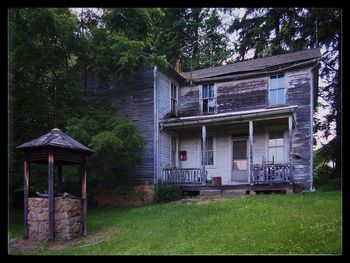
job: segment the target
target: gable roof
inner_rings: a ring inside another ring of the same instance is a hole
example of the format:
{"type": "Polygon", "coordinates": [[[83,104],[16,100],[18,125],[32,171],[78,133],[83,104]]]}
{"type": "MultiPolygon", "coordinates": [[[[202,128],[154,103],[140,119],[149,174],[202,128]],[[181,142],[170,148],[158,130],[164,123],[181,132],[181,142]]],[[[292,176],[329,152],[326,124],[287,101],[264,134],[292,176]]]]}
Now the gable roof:
{"type": "Polygon", "coordinates": [[[82,152],[92,153],[93,151],[87,147],[64,133],[59,129],[58,128],[54,128],[48,133],[37,138],[27,142],[17,147],[18,149],[22,149],[24,150],[39,147],[45,147],[50,146],[70,149],[75,150],[84,151],[82,152]]]}
{"type": "MultiPolygon", "coordinates": [[[[192,75],[194,79],[202,79],[232,74],[265,70],[271,67],[286,64],[300,62],[308,61],[317,58],[321,57],[320,47],[313,49],[308,49],[290,53],[278,55],[270,56],[262,58],[244,61],[226,65],[216,67],[208,68],[197,70],[192,71],[192,75]]],[[[185,78],[189,79],[191,76],[191,71],[181,73],[185,78]]]]}

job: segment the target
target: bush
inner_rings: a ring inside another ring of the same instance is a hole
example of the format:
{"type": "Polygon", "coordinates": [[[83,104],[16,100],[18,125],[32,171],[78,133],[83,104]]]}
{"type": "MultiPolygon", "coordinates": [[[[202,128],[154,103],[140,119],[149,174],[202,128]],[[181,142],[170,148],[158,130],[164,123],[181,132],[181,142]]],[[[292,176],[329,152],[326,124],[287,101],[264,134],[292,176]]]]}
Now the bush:
{"type": "Polygon", "coordinates": [[[178,186],[166,183],[161,180],[159,180],[158,183],[157,195],[156,202],[159,203],[164,203],[173,201],[181,199],[182,194],[180,189],[178,186]]]}
{"type": "Polygon", "coordinates": [[[320,164],[319,167],[318,165],[314,171],[314,181],[315,185],[321,184],[326,181],[332,178],[333,172],[333,168],[330,167],[326,164],[320,164]]]}

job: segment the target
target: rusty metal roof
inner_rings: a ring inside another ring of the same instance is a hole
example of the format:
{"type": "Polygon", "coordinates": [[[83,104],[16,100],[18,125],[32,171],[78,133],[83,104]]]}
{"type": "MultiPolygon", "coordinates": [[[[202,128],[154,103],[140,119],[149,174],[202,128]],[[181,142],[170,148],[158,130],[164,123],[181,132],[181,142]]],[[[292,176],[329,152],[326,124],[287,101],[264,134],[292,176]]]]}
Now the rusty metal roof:
{"type": "Polygon", "coordinates": [[[40,147],[45,147],[50,146],[64,148],[74,150],[82,151],[88,153],[92,153],[93,151],[87,147],[64,133],[59,129],[58,128],[54,128],[48,133],[37,138],[27,142],[17,147],[19,149],[27,150],[30,149],[40,147]]]}
{"type": "MultiPolygon", "coordinates": [[[[300,62],[306,61],[321,57],[320,47],[313,49],[308,49],[290,53],[278,55],[270,56],[262,58],[249,60],[226,65],[216,67],[208,68],[197,70],[192,71],[193,79],[202,79],[217,76],[228,75],[246,72],[265,70],[269,68],[285,64],[300,62]]],[[[190,71],[181,73],[183,77],[190,79],[191,73],[190,71]]]]}

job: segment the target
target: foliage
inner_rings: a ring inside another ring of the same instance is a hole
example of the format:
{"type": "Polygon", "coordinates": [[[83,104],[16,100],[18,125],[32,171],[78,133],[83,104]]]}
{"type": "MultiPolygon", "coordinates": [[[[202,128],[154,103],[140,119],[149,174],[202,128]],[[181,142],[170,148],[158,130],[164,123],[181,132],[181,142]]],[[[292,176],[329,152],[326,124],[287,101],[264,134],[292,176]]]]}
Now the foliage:
{"type": "Polygon", "coordinates": [[[212,9],[208,8],[163,8],[164,17],[158,22],[156,30],[153,34],[156,36],[153,49],[155,53],[165,55],[170,64],[174,65],[178,58],[181,62],[182,70],[187,71],[194,69],[198,69],[220,65],[226,59],[231,55],[231,51],[227,49],[228,39],[226,31],[223,27],[222,22],[218,14],[219,8],[212,9]]]}
{"type": "MultiPolygon", "coordinates": [[[[312,193],[285,195],[262,195],[215,202],[208,204],[160,204],[136,208],[89,210],[88,217],[89,235],[87,239],[78,240],[77,245],[52,244],[47,248],[31,251],[10,251],[9,254],[30,254],[93,255],[133,255],[137,254],[146,255],[200,255],[204,254],[219,255],[248,254],[283,254],[287,255],[296,254],[341,254],[343,250],[342,237],[342,203],[340,191],[326,192],[317,192],[312,193]]],[[[23,214],[10,215],[10,238],[17,237],[23,228],[23,214]]]]}
{"type": "Polygon", "coordinates": [[[332,161],[333,165],[335,163],[336,153],[337,142],[336,139],[333,139],[319,149],[315,151],[314,156],[314,166],[317,167],[317,166],[325,164],[327,162],[328,162],[332,161]]]}
{"type": "Polygon", "coordinates": [[[317,187],[318,184],[324,183],[323,182],[328,180],[333,177],[333,169],[327,164],[321,164],[315,168],[314,173],[314,183],[317,187]]]}
{"type": "Polygon", "coordinates": [[[181,199],[181,191],[178,186],[167,183],[161,180],[158,181],[157,192],[157,197],[156,202],[159,203],[164,203],[173,201],[181,199]]]}
{"type": "Polygon", "coordinates": [[[68,120],[65,128],[67,133],[74,138],[91,147],[94,153],[89,159],[88,166],[90,173],[88,181],[92,187],[90,187],[90,192],[93,193],[101,186],[111,189],[118,185],[129,186],[131,187],[127,171],[137,164],[141,164],[143,151],[146,143],[143,137],[139,133],[136,124],[131,122],[124,116],[115,113],[111,106],[105,100],[97,98],[90,98],[83,113],[78,116],[73,117],[68,120]]]}

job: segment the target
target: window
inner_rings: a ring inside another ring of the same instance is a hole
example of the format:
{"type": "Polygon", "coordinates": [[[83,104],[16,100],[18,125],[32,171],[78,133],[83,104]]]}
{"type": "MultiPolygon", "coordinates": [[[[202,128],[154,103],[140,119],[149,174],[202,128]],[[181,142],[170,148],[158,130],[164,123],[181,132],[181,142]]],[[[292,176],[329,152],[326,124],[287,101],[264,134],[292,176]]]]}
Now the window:
{"type": "Polygon", "coordinates": [[[214,159],[213,142],[213,136],[211,136],[206,138],[206,149],[204,152],[203,147],[203,143],[201,143],[202,161],[202,165],[213,165],[214,163],[214,159]]]}
{"type": "Polygon", "coordinates": [[[214,84],[207,84],[202,86],[202,113],[206,113],[215,112],[216,106],[215,93],[215,89],[214,84]]]}
{"type": "Polygon", "coordinates": [[[269,161],[273,161],[275,163],[282,163],[285,161],[284,154],[284,140],[283,131],[275,131],[269,133],[268,150],[268,155],[269,161]]]}
{"type": "Polygon", "coordinates": [[[175,84],[171,83],[171,113],[176,114],[177,112],[177,86],[175,84]]]}
{"type": "Polygon", "coordinates": [[[269,101],[270,105],[285,104],[285,91],[284,78],[284,74],[278,74],[280,75],[275,75],[270,77],[269,96],[269,101]]]}
{"type": "Polygon", "coordinates": [[[176,166],[177,148],[177,142],[176,137],[173,137],[172,135],[171,140],[171,165],[176,166]]]}

